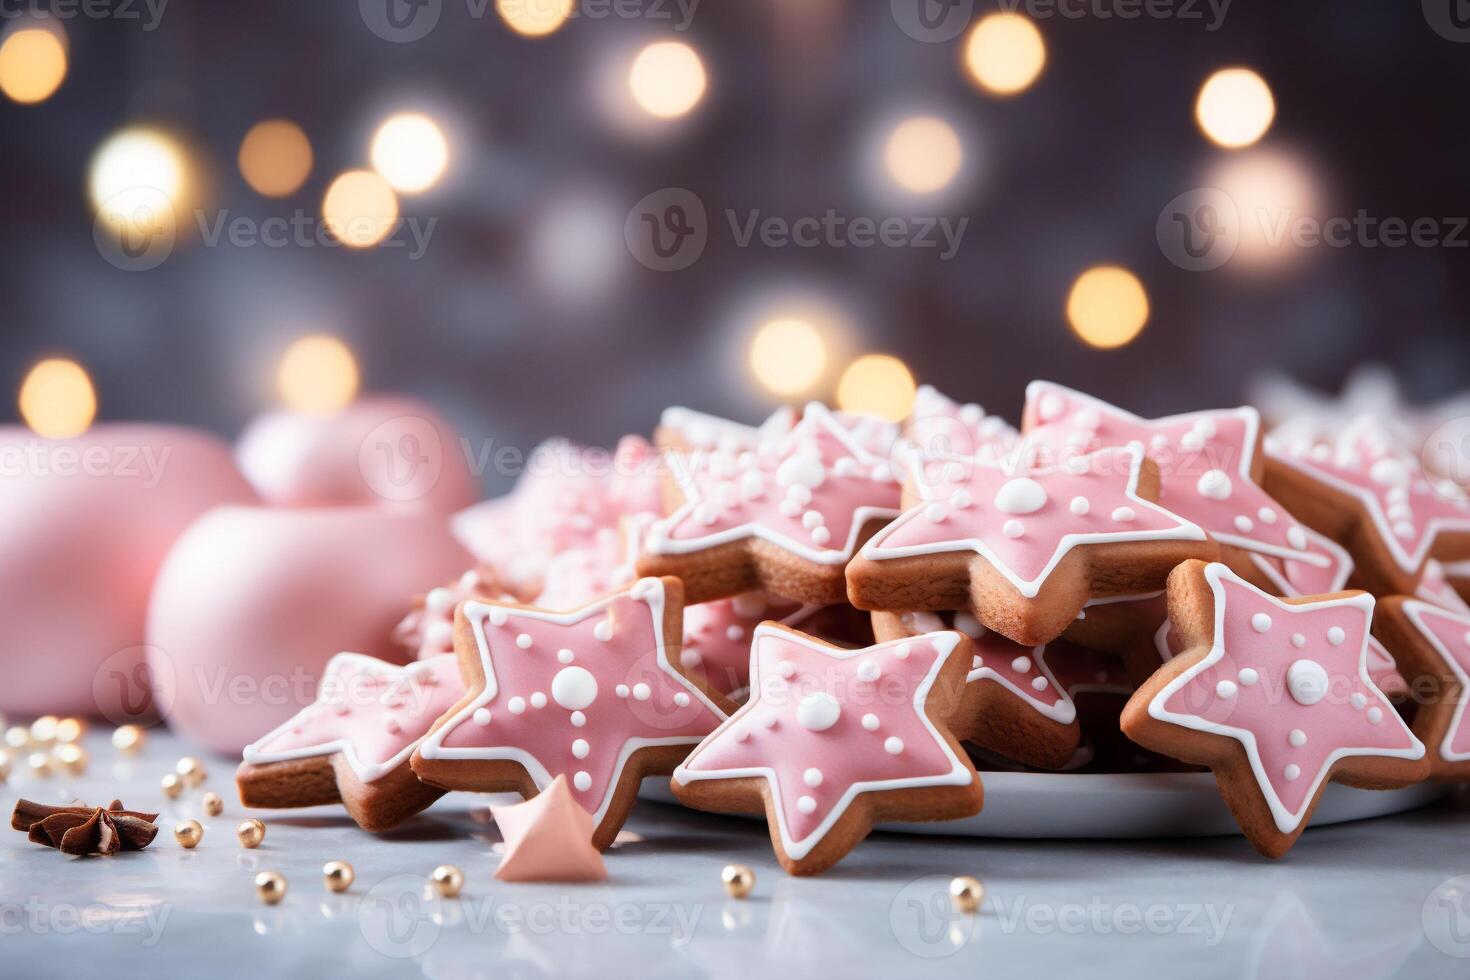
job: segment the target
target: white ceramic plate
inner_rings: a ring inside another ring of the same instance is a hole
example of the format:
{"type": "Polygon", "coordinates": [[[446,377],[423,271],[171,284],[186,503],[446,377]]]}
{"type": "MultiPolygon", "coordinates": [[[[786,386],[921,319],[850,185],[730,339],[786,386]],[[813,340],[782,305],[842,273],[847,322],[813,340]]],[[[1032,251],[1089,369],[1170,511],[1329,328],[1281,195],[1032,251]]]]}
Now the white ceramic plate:
{"type": "MultiPolygon", "coordinates": [[[[981,814],[960,820],[912,824],[881,824],[879,830],[912,833],[1006,838],[1137,838],[1236,835],[1240,830],[1221,799],[1213,773],[1153,773],[1097,774],[982,772],[986,802],[981,814]]],[[[1422,783],[1401,790],[1367,791],[1329,783],[1310,825],[1321,826],[1388,815],[1418,808],[1442,798],[1450,788],[1444,784],[1422,783]]],[[[639,798],[676,803],[665,777],[645,779],[639,798]]]]}

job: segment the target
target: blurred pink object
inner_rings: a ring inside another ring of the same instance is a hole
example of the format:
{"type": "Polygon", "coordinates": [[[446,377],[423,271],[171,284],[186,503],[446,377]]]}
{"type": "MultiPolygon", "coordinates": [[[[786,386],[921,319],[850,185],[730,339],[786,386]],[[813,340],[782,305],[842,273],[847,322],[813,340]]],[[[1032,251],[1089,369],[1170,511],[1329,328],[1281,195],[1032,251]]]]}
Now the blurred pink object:
{"type": "Polygon", "coordinates": [[[7,681],[0,688],[0,710],[23,715],[50,713],[132,718],[150,716],[143,647],[149,595],[159,568],[175,540],[201,513],[221,503],[251,503],[256,495],[236,469],[227,444],[198,430],[145,424],[107,424],[68,440],[44,439],[19,426],[0,429],[0,651],[7,681]]]}
{"type": "Polygon", "coordinates": [[[583,447],[558,439],[541,444],[527,459],[525,472],[511,493],[460,512],[454,519],[454,530],[463,544],[515,594],[528,600],[542,591],[551,559],[569,550],[603,548],[607,532],[617,530],[622,518],[662,513],[660,476],[663,468],[659,451],[638,436],[626,436],[613,451],[583,447]]]}
{"type": "Polygon", "coordinates": [[[267,503],[283,506],[310,506],[366,504],[426,506],[441,513],[451,513],[473,503],[478,497],[477,485],[458,433],[438,414],[419,401],[401,396],[368,396],[334,415],[320,416],[282,410],[260,416],[249,425],[236,445],[239,466],[267,503]]]}
{"type": "Polygon", "coordinates": [[[148,621],[149,660],[160,710],[178,732],[215,752],[235,753],[262,732],[275,728],[313,700],[324,666],[335,653],[350,651],[402,664],[408,653],[392,640],[394,629],[414,595],[455,576],[472,562],[450,533],[446,516],[427,509],[222,507],[203,517],[181,538],[158,576],[148,621]]]}

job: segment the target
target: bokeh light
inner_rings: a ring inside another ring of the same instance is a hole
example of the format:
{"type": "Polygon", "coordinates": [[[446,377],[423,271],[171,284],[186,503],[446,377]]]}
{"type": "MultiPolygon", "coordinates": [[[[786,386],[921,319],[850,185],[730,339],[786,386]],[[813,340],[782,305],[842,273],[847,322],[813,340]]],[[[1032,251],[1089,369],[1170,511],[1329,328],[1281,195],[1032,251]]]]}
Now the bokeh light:
{"type": "Polygon", "coordinates": [[[1200,90],[1195,107],[1196,120],[1204,135],[1219,146],[1234,149],[1248,146],[1258,141],[1271,126],[1275,115],[1275,103],[1270,88],[1259,74],[1247,68],[1231,68],[1218,71],[1209,77],[1200,90]]]}
{"type": "Polygon", "coordinates": [[[0,43],[0,91],[17,103],[34,104],[46,100],[58,89],[65,77],[68,65],[65,44],[57,32],[41,28],[27,28],[13,32],[0,43]]]}
{"type": "Polygon", "coordinates": [[[40,361],[27,374],[20,387],[18,405],[22,419],[31,430],[43,437],[61,439],[74,437],[87,431],[96,415],[97,405],[94,387],[86,371],[76,362],[68,359],[54,358],[40,361]]]}
{"type": "Polygon", "coordinates": [[[903,420],[911,414],[916,392],[915,380],[907,367],[899,358],[884,354],[866,354],[853,361],[844,372],[839,382],[837,393],[838,408],[848,411],[871,413],[893,421],[903,420]]]}
{"type": "Polygon", "coordinates": [[[267,197],[283,197],[298,190],[310,174],[313,164],[313,151],[305,132],[296,123],[283,119],[272,119],[256,123],[246,134],[239,149],[238,162],[242,176],[253,190],[267,197]]]}
{"type": "Polygon", "coordinates": [[[376,245],[392,232],[400,213],[393,189],[383,177],[373,171],[355,170],[341,174],[329,186],[323,200],[322,215],[328,229],[337,240],[350,248],[368,248],[376,245]]]}
{"type": "Polygon", "coordinates": [[[315,415],[330,415],[340,411],[351,403],[358,389],[360,378],[355,356],[343,341],[330,335],[316,334],[301,337],[292,344],[283,357],[277,373],[277,389],[284,403],[292,410],[315,415]]]}
{"type": "Polygon", "coordinates": [[[750,347],[749,362],[756,379],[766,388],[776,394],[786,396],[798,394],[812,387],[822,375],[827,363],[827,345],[818,331],[809,321],[797,319],[773,319],[762,325],[756,333],[750,347]]]}
{"type": "Polygon", "coordinates": [[[703,97],[707,83],[705,68],[699,54],[686,43],[674,41],[663,41],[650,44],[643,48],[634,59],[628,74],[628,87],[634,102],[643,110],[654,117],[668,119],[684,115],[693,109],[703,97]]]}
{"type": "Polygon", "coordinates": [[[503,21],[518,34],[529,37],[541,37],[553,33],[565,23],[573,10],[573,0],[496,0],[496,9],[503,21]]]}
{"type": "Polygon", "coordinates": [[[894,128],[885,145],[884,160],[890,176],[903,189],[912,193],[928,194],[943,189],[953,181],[963,162],[963,150],[958,136],[948,123],[936,117],[919,116],[905,119],[894,128]]]}
{"type": "Polygon", "coordinates": [[[1098,348],[1116,348],[1127,344],[1137,336],[1146,324],[1149,314],[1148,298],[1142,284],[1133,273],[1123,267],[1103,265],[1091,268],[1082,273],[1073,284],[1067,300],[1066,315],[1071,328],[1085,343],[1098,348]]]}
{"type": "Polygon", "coordinates": [[[396,190],[407,193],[421,192],[433,186],[442,176],[448,164],[448,145],[440,128],[430,117],[420,113],[404,113],[390,117],[379,128],[373,137],[370,154],[373,167],[396,190]]]}
{"type": "Polygon", "coordinates": [[[972,30],[965,46],[965,63],[972,79],[984,90],[994,95],[1007,96],[1019,94],[1031,86],[1040,75],[1046,63],[1046,49],[1041,33],[1029,18],[1016,13],[996,12],[983,17],[972,30]]]}
{"type": "Polygon", "coordinates": [[[1221,190],[1234,205],[1239,234],[1230,264],[1246,269],[1287,266],[1302,254],[1303,247],[1293,232],[1293,222],[1317,219],[1322,205],[1318,178],[1305,162],[1291,154],[1273,150],[1258,149],[1223,158],[1203,176],[1204,185],[1221,190]]]}
{"type": "Polygon", "coordinates": [[[140,231],[151,233],[177,226],[177,214],[188,194],[188,165],[184,151],[172,137],[154,129],[138,127],[121,130],[106,140],[95,153],[89,168],[89,194],[101,222],[119,235],[140,231]]]}

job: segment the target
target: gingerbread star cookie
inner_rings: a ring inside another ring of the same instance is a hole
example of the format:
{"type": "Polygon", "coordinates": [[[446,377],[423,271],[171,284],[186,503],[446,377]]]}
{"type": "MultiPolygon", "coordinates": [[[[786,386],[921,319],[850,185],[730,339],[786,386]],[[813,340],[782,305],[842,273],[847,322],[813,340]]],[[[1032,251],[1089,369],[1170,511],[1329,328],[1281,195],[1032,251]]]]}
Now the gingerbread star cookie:
{"type": "Polygon", "coordinates": [[[752,642],[751,699],[698,746],[674,772],[672,790],[687,805],[712,812],[766,812],[777,859],[790,874],[816,874],[837,862],[868,834],[874,822],[886,819],[912,821],[955,819],[979,812],[984,797],[980,781],[947,723],[959,706],[969,655],[969,641],[956,631],[929,634],[858,649],[837,648],[792,629],[769,623],[759,627],[752,642]]]}
{"type": "Polygon", "coordinates": [[[1251,585],[1224,565],[1190,561],[1173,571],[1168,583],[1170,622],[1182,649],[1133,695],[1123,713],[1122,728],[1130,738],[1153,751],[1214,769],[1225,800],[1244,833],[1259,852],[1271,858],[1285,855],[1305,828],[1329,780],[1369,789],[1395,788],[1422,780],[1430,772],[1425,750],[1367,671],[1367,645],[1374,598],[1360,591],[1280,600],[1251,585]]]}
{"type": "Polygon", "coordinates": [[[727,717],[725,707],[678,670],[683,591],[677,579],[647,578],[567,613],[510,604],[470,601],[461,605],[456,619],[456,649],[468,692],[446,712],[411,757],[413,771],[423,781],[440,788],[484,792],[516,791],[528,798],[547,788],[559,774],[568,776],[575,801],[593,816],[593,843],[600,849],[610,845],[633,803],[637,788],[644,775],[670,773],[689,749],[727,717]]]}
{"type": "Polygon", "coordinates": [[[357,824],[370,831],[388,830],[431,805],[444,791],[423,784],[410,772],[409,756],[434,722],[462,696],[464,690],[457,659],[454,654],[438,655],[403,667],[355,653],[340,653],[328,662],[314,703],[276,729],[245,747],[236,778],[241,801],[248,807],[289,808],[341,803],[357,824]]]}
{"type": "Polygon", "coordinates": [[[888,459],[873,452],[892,432],[841,418],[815,402],[781,441],[737,452],[718,449],[674,457],[669,464],[675,472],[677,508],[649,529],[637,567],[640,575],[674,575],[683,580],[689,602],[696,603],[760,589],[802,602],[830,605],[845,598],[844,567],[867,536],[898,513],[899,489],[888,459]]]}
{"type": "Polygon", "coordinates": [[[1158,471],[1137,443],[1068,458],[1061,466],[1034,469],[1010,467],[959,456],[925,456],[925,476],[911,480],[904,493],[909,509],[874,535],[848,567],[848,595],[854,605],[868,610],[969,610],[985,625],[1026,646],[1042,645],[1062,634],[1091,599],[1159,590],[1171,568],[1189,557],[1215,558],[1219,549],[1199,527],[1157,504],[1158,471]]]}
{"type": "Polygon", "coordinates": [[[1430,555],[1449,561],[1470,558],[1470,496],[1454,482],[1427,474],[1418,455],[1375,422],[1365,418],[1349,426],[1334,443],[1298,441],[1284,446],[1274,439],[1268,445],[1267,489],[1304,521],[1348,546],[1356,565],[1354,582],[1376,595],[1413,594],[1430,555]]]}
{"type": "Polygon", "coordinates": [[[1395,596],[1382,601],[1374,630],[1400,661],[1417,694],[1412,726],[1415,733],[1429,748],[1431,778],[1449,781],[1470,780],[1470,714],[1467,710],[1467,694],[1470,690],[1470,613],[1454,611],[1417,599],[1395,596]]]}
{"type": "Polygon", "coordinates": [[[1352,569],[1352,560],[1341,545],[1301,524],[1261,487],[1265,468],[1259,415],[1253,407],[1200,411],[1149,420],[1122,410],[1099,399],[1043,380],[1028,385],[1024,424],[1027,440],[1047,443],[1059,452],[1085,452],[1108,445],[1142,444],[1160,472],[1159,503],[1201,527],[1222,545],[1222,560],[1259,586],[1282,595],[1322,594],[1343,588],[1352,569]]]}
{"type": "Polygon", "coordinates": [[[1075,754],[1080,739],[1076,708],[1047,665],[1044,647],[1024,647],[982,626],[969,612],[959,611],[947,615],[932,612],[872,613],[874,635],[881,641],[892,641],[954,628],[971,638],[971,660],[961,705],[952,718],[951,728],[959,738],[1016,761],[1042,769],[1062,769],[1075,754]]]}

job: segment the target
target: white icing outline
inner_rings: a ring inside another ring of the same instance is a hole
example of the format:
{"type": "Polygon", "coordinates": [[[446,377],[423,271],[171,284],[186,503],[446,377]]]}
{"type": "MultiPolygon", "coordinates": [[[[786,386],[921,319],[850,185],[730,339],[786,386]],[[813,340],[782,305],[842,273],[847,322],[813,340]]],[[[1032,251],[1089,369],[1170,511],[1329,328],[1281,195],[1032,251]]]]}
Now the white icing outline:
{"type": "Polygon", "coordinates": [[[1337,542],[1305,525],[1269,494],[1250,472],[1260,443],[1261,423],[1259,413],[1253,406],[1242,406],[1231,409],[1203,410],[1147,419],[1090,395],[1053,382],[1038,379],[1028,383],[1025,402],[1029,405],[1045,391],[1061,392],[1103,413],[1110,413],[1128,423],[1148,429],[1160,430],[1164,427],[1206,419],[1237,418],[1244,424],[1245,430],[1237,475],[1301,528],[1308,540],[1330,554],[1332,558],[1259,540],[1224,529],[1208,531],[1215,540],[1251,553],[1252,560],[1272,582],[1286,594],[1302,595],[1285,580],[1280,572],[1261,559],[1261,555],[1309,564],[1319,568],[1327,567],[1335,558],[1337,571],[1329,586],[1321,592],[1333,592],[1343,589],[1354,567],[1350,554],[1337,542]]]}
{"type": "Polygon", "coordinates": [[[249,764],[266,764],[332,755],[341,753],[359,779],[365,783],[374,782],[404,763],[423,740],[424,736],[411,740],[403,749],[382,763],[374,764],[361,759],[354,744],[344,737],[315,745],[267,753],[261,747],[274,739],[291,733],[303,715],[329,705],[321,700],[326,678],[354,663],[361,664],[363,673],[390,678],[389,692],[406,686],[411,690],[416,681],[409,675],[422,665],[440,658],[456,658],[455,653],[443,653],[424,660],[416,660],[405,665],[397,665],[366,655],[350,652],[339,652],[329,660],[323,672],[323,683],[319,683],[317,698],[285,722],[242,749],[242,759],[249,764]]]}
{"type": "MultiPolygon", "coordinates": [[[[1072,532],[1060,536],[1052,555],[1040,573],[1033,579],[1025,580],[1005,564],[981,538],[956,538],[938,542],[885,548],[882,543],[910,521],[921,518],[932,501],[921,501],[875,534],[862,549],[863,557],[876,561],[898,558],[972,550],[988,561],[1026,598],[1035,598],[1042,584],[1065,555],[1079,545],[1158,540],[1209,540],[1202,529],[1160,505],[1142,498],[1136,493],[1144,455],[1141,444],[1135,442],[1122,447],[1106,447],[1097,451],[1121,453],[1131,456],[1128,480],[1123,492],[1126,498],[1175,522],[1175,528],[1130,531],[1072,532]]],[[[934,454],[929,459],[1006,474],[1007,470],[999,465],[981,462],[969,457],[934,454]]]]}
{"type": "MultiPolygon", "coordinates": [[[[463,612],[473,629],[484,677],[484,689],[467,705],[455,713],[425,739],[419,749],[422,758],[440,760],[514,761],[524,768],[540,791],[546,789],[555,778],[531,752],[515,746],[447,747],[443,744],[446,735],[471,719],[476,709],[490,705],[500,692],[484,624],[494,609],[504,610],[508,622],[520,618],[564,626],[571,626],[603,613],[616,601],[625,598],[647,605],[652,620],[658,667],[718,718],[726,716],[704,693],[669,664],[664,636],[665,589],[658,578],[643,578],[622,590],[600,598],[569,612],[530,609],[472,600],[465,602],[463,612]]],[[[625,739],[618,755],[604,795],[592,817],[595,824],[600,824],[623,780],[625,764],[635,751],[647,747],[699,744],[703,736],[669,736],[658,738],[633,737],[625,739]]]]}
{"type": "MultiPolygon", "coordinates": [[[[980,654],[984,662],[980,668],[970,667],[966,677],[966,685],[987,680],[995,682],[1014,695],[1028,703],[1034,711],[1051,721],[1068,726],[1076,720],[1076,708],[1067,691],[1062,688],[1044,658],[1046,646],[1042,644],[1030,648],[1026,654],[1059,695],[1059,701],[1055,704],[1047,704],[1036,698],[1035,690],[1021,688],[989,666],[989,659],[980,654]]],[[[969,637],[972,644],[979,645],[981,637],[969,635],[956,626],[950,628],[969,637]]],[[[912,634],[911,638],[925,634],[912,634]]],[[[1025,650],[1025,646],[1017,645],[1020,649],[1025,650]]]]}
{"type": "Polygon", "coordinates": [[[1462,632],[1470,632],[1470,617],[1452,612],[1432,603],[1410,598],[1404,602],[1402,607],[1420,634],[1432,647],[1449,668],[1461,688],[1461,695],[1438,751],[1444,761],[1456,763],[1470,760],[1470,752],[1451,752],[1450,746],[1464,722],[1467,709],[1470,704],[1470,674],[1426,625],[1423,618],[1426,613],[1441,617],[1463,627],[1462,632]]]}
{"type": "Polygon", "coordinates": [[[968,785],[976,779],[973,769],[956,755],[926,712],[927,696],[940,671],[959,644],[962,633],[952,630],[904,638],[853,650],[828,647],[803,634],[788,632],[770,624],[762,624],[755,632],[752,643],[751,699],[704,740],[674,772],[673,779],[682,785],[701,780],[759,777],[767,780],[783,850],[792,860],[801,860],[821,841],[860,793],[950,785],[968,785]],[[923,725],[951,763],[950,771],[942,774],[861,781],[851,783],[814,830],[801,840],[794,840],[787,824],[779,780],[771,766],[756,766],[695,772],[686,767],[729,729],[750,714],[761,701],[760,657],[755,654],[756,646],[769,636],[792,642],[833,659],[845,660],[921,640],[933,643],[938,653],[928,672],[916,688],[912,704],[923,725]]]}
{"type": "Polygon", "coordinates": [[[693,448],[718,448],[726,442],[744,449],[754,449],[764,442],[784,438],[795,427],[797,420],[795,411],[789,406],[782,406],[756,427],[682,406],[670,406],[661,412],[660,425],[676,432],[693,448]],[[710,440],[699,438],[701,426],[714,438],[710,440]]]}
{"type": "MultiPolygon", "coordinates": [[[[678,539],[671,537],[672,530],[690,518],[705,499],[696,486],[692,467],[675,467],[675,477],[685,501],[673,514],[651,525],[645,539],[645,553],[652,555],[670,555],[687,554],[754,537],[779,547],[815,564],[830,565],[846,564],[851,558],[862,530],[872,520],[890,520],[899,515],[899,509],[865,505],[855,508],[846,542],[841,549],[817,548],[771,529],[755,520],[710,534],[678,539]]],[[[887,463],[863,448],[825,406],[815,402],[806,407],[801,422],[790,431],[782,452],[811,427],[820,425],[845,446],[859,463],[870,468],[887,463]]],[[[876,484],[887,483],[858,473],[853,478],[867,479],[876,484]]]]}
{"type": "Polygon", "coordinates": [[[1210,563],[1203,572],[1212,590],[1214,607],[1212,648],[1206,656],[1171,680],[1147,705],[1150,718],[1193,730],[1233,738],[1243,746],[1259,790],[1272,814],[1277,829],[1284,834],[1291,834],[1298,828],[1333,766],[1342,758],[1370,756],[1415,760],[1424,757],[1425,749],[1367,673],[1367,640],[1375,602],[1371,595],[1363,594],[1314,602],[1290,604],[1255,587],[1219,563],[1210,563]],[[1168,699],[1224,657],[1224,621],[1226,601],[1223,584],[1226,579],[1245,588],[1279,609],[1288,622],[1291,615],[1324,608],[1356,609],[1364,615],[1362,638],[1357,658],[1359,679],[1377,698],[1386,720],[1391,718],[1412,744],[1407,748],[1398,750],[1382,748],[1335,748],[1322,763],[1303,799],[1300,810],[1292,812],[1282,803],[1264,769],[1254,732],[1248,729],[1212,722],[1195,715],[1181,714],[1167,710],[1164,706],[1168,699]]]}

